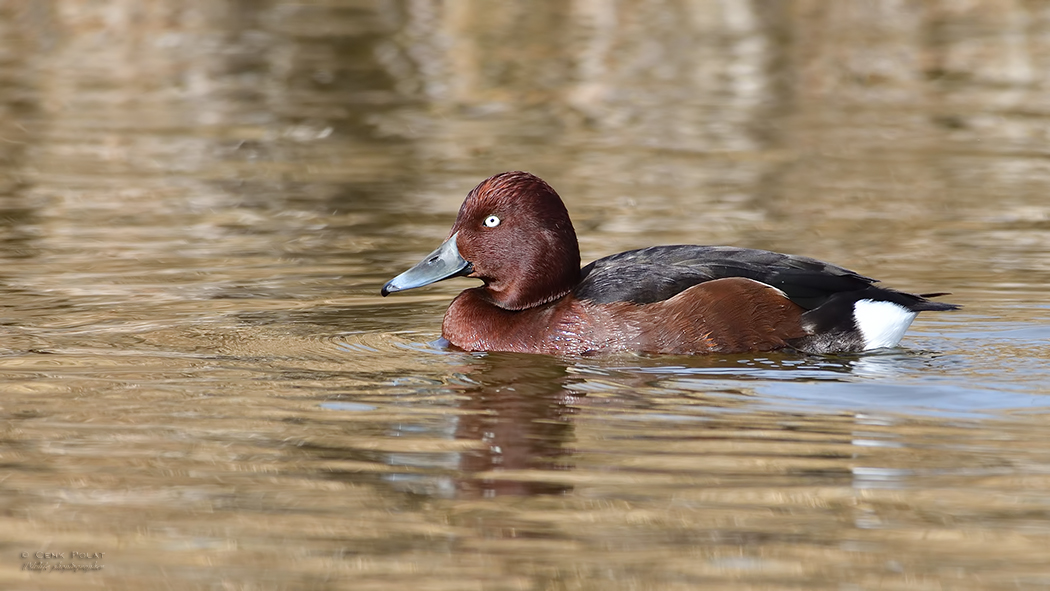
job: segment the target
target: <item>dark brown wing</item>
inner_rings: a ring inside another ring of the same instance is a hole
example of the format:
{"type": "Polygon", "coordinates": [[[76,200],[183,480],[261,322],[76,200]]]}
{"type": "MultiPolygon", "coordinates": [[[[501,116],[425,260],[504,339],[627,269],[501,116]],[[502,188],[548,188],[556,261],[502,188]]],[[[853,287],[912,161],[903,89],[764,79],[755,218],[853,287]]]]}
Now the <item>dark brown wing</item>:
{"type": "Polygon", "coordinates": [[[847,269],[811,258],[768,251],[722,246],[675,245],[653,247],[625,252],[599,259],[583,268],[581,280],[573,294],[579,299],[600,303],[627,302],[646,304],[666,300],[695,285],[720,278],[739,277],[751,279],[779,289],[792,301],[806,310],[813,310],[822,306],[838,294],[855,293],[869,299],[891,301],[913,311],[956,309],[954,305],[928,301],[925,297],[873,286],[878,281],[847,269]]]}

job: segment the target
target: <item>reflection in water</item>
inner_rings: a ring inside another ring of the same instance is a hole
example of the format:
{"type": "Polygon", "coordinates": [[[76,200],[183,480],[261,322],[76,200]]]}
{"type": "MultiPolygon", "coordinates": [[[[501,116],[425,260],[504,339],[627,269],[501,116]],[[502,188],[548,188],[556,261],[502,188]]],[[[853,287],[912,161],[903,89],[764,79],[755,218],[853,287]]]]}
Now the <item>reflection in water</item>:
{"type": "Polygon", "coordinates": [[[577,395],[571,392],[571,379],[564,364],[547,356],[504,354],[472,355],[472,364],[455,370],[468,377],[476,386],[465,388],[462,394],[469,397],[460,408],[461,413],[455,434],[456,438],[483,441],[484,447],[463,454],[459,466],[465,477],[459,484],[460,494],[469,497],[488,497],[506,494],[549,494],[567,492],[572,487],[542,481],[542,471],[571,469],[572,416],[577,395]],[[532,471],[528,481],[518,480],[506,474],[532,471]]]}
{"type": "MultiPolygon", "coordinates": [[[[325,449],[315,444],[308,446],[326,460],[380,462],[395,469],[383,478],[399,491],[442,498],[488,498],[501,495],[554,494],[568,492],[572,488],[555,476],[545,477],[550,471],[571,470],[572,415],[579,395],[571,392],[565,364],[547,356],[507,354],[462,355],[449,370],[456,378],[441,388],[457,400],[455,414],[440,422],[398,421],[384,437],[404,439],[437,438],[464,442],[459,451],[446,451],[444,443],[430,449],[424,442],[411,451],[376,452],[358,449],[345,450],[325,449]]],[[[359,403],[333,402],[323,406],[334,411],[360,413],[377,409],[359,403]]],[[[429,396],[434,385],[424,380],[398,380],[399,385],[411,387],[422,395],[429,396]]],[[[372,472],[339,475],[352,481],[374,481],[372,472]]]]}

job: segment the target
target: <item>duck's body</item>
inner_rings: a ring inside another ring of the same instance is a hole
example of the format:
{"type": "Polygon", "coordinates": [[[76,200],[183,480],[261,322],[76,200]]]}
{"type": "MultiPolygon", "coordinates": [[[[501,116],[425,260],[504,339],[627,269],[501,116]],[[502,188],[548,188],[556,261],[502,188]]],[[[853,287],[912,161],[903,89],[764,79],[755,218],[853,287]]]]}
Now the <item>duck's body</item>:
{"type": "Polygon", "coordinates": [[[599,352],[631,351],[662,354],[731,353],[789,348],[816,353],[850,352],[895,346],[919,311],[956,309],[956,305],[934,302],[920,296],[874,286],[875,281],[843,268],[808,258],[759,250],[714,246],[661,246],[625,252],[599,259],[581,270],[576,236],[560,197],[543,181],[529,173],[513,172],[490,177],[468,194],[447,242],[418,265],[385,284],[382,295],[461,275],[481,278],[485,285],[462,292],[451,304],[443,320],[442,334],[451,344],[468,351],[508,351],[575,355],[599,352]]]}
{"type": "Polygon", "coordinates": [[[443,322],[443,336],[458,347],[474,351],[490,350],[562,354],[581,354],[597,352],[636,351],[663,354],[685,354],[718,352],[766,351],[790,346],[786,338],[805,336],[798,328],[801,310],[772,289],[747,279],[731,278],[707,282],[690,288],[666,300],[644,304],[621,301],[600,303],[568,295],[550,303],[520,311],[508,311],[486,301],[478,288],[465,291],[452,302],[443,322]],[[741,311],[751,311],[748,317],[741,317],[741,311]]]}

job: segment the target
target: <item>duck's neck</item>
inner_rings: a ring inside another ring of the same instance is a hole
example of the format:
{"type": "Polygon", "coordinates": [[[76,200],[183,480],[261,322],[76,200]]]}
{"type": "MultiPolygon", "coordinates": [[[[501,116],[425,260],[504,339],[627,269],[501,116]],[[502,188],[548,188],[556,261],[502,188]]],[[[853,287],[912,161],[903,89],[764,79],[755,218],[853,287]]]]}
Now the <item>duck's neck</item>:
{"type": "Polygon", "coordinates": [[[535,279],[509,285],[502,285],[490,283],[478,288],[478,295],[489,303],[502,309],[511,312],[522,311],[543,306],[567,296],[579,281],[579,270],[573,275],[567,274],[559,279],[554,277],[547,277],[541,282],[535,279]],[[552,279],[558,279],[556,283],[552,279]]]}
{"type": "Polygon", "coordinates": [[[549,232],[536,232],[531,242],[502,267],[499,279],[485,278],[486,284],[481,288],[482,294],[487,301],[506,310],[517,311],[541,306],[557,300],[571,293],[580,281],[580,257],[578,245],[572,227],[559,228],[559,233],[549,232]]]}

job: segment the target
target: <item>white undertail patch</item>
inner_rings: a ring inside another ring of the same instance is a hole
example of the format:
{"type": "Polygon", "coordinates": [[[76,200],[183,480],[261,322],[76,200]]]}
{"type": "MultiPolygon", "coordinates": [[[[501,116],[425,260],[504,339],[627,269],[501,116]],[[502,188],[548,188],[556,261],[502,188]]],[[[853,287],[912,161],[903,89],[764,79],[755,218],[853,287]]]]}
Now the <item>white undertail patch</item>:
{"type": "Polygon", "coordinates": [[[917,315],[913,312],[900,305],[890,302],[865,299],[857,301],[854,305],[854,320],[864,340],[864,350],[869,350],[896,346],[917,315]]]}

